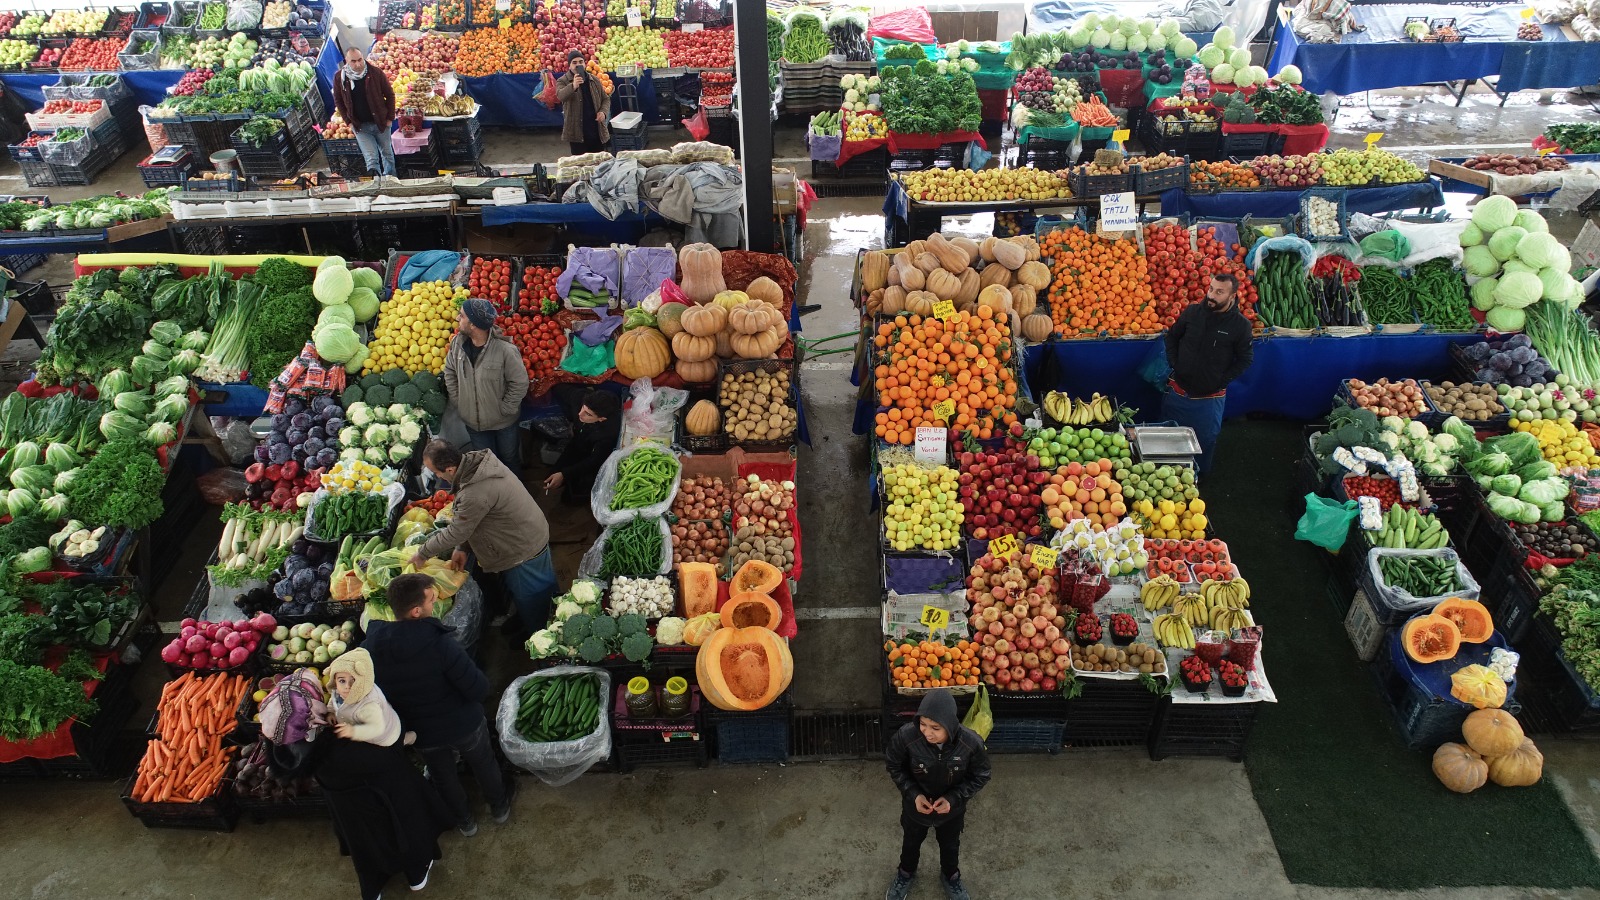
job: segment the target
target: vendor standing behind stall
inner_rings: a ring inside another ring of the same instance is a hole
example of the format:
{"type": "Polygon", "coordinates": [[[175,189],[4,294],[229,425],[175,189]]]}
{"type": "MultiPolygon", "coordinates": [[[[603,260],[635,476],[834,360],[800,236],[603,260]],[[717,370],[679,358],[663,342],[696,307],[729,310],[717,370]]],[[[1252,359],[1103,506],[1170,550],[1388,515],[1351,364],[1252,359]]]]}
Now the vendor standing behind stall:
{"type": "Polygon", "coordinates": [[[1162,417],[1193,429],[1202,451],[1197,466],[1201,474],[1208,472],[1214,459],[1214,450],[1223,419],[1227,385],[1244,373],[1253,362],[1252,326],[1237,307],[1237,279],[1229,273],[1212,276],[1206,299],[1186,307],[1165,335],[1165,347],[1172,370],[1162,404],[1162,417]]]}
{"type": "Polygon", "coordinates": [[[362,51],[351,47],[345,53],[345,62],[334,82],[334,98],[337,111],[353,129],[369,175],[397,175],[396,162],[390,134],[396,111],[396,97],[389,80],[382,70],[368,64],[362,51]]]}
{"type": "Polygon", "coordinates": [[[585,59],[583,52],[575,49],[568,52],[568,71],[557,79],[557,95],[562,105],[564,119],[562,137],[570,144],[573,155],[602,151],[610,138],[607,122],[609,118],[610,96],[603,84],[584,69],[585,59]]]}
{"type": "Polygon", "coordinates": [[[467,429],[470,450],[489,449],[514,474],[521,474],[521,461],[518,416],[529,387],[529,381],[520,350],[495,327],[496,310],[488,300],[472,298],[465,301],[458,316],[458,335],[451,341],[444,364],[444,379],[448,395],[467,429]]]}

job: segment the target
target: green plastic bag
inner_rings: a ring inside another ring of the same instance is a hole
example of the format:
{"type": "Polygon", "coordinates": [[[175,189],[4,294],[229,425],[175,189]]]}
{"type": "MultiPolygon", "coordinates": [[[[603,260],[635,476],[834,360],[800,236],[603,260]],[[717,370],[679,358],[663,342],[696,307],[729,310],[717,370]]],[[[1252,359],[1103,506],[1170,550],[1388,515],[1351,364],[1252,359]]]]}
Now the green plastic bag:
{"type": "Polygon", "coordinates": [[[1400,262],[1410,255],[1411,251],[1409,240],[1397,230],[1386,230],[1373,233],[1360,241],[1360,247],[1363,255],[1388,259],[1395,262],[1400,262]]]}
{"type": "Polygon", "coordinates": [[[1319,496],[1313,492],[1305,495],[1306,511],[1298,522],[1295,538],[1313,543],[1328,550],[1337,552],[1344,544],[1349,534],[1351,522],[1358,516],[1358,504],[1354,499],[1342,502],[1319,496]]]}
{"type": "Polygon", "coordinates": [[[977,694],[973,704],[962,721],[962,725],[972,730],[982,738],[986,740],[992,730],[993,720],[989,697],[985,686],[979,685],[977,694]]]}
{"type": "Polygon", "coordinates": [[[597,346],[592,347],[579,340],[574,340],[569,343],[570,352],[560,365],[561,369],[581,376],[592,377],[601,375],[614,367],[614,341],[607,341],[597,346]]]}

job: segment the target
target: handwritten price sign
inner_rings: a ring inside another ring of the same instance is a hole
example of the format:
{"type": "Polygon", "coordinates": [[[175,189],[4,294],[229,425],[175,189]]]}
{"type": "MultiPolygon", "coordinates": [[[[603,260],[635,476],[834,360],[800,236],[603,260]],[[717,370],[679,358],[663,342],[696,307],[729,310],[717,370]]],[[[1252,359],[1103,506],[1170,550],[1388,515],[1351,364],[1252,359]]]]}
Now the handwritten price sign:
{"type": "Polygon", "coordinates": [[[1041,569],[1052,569],[1058,564],[1059,552],[1055,549],[1039,545],[1034,545],[1031,551],[1030,558],[1033,565],[1041,569]]]}
{"type": "Polygon", "coordinates": [[[929,605],[924,605],[919,622],[933,631],[944,630],[948,628],[950,613],[944,609],[929,605]]]}
{"type": "Polygon", "coordinates": [[[1004,559],[1009,559],[1018,552],[1018,546],[1016,536],[1012,534],[1007,534],[993,540],[988,544],[988,552],[997,558],[1004,559]]]}

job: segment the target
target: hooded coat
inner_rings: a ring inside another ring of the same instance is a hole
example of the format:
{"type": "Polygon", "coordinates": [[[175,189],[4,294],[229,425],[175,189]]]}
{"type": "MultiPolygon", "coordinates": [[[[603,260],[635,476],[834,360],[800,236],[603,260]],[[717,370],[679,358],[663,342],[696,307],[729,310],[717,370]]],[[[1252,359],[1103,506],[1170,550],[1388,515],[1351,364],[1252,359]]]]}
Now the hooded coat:
{"type": "Polygon", "coordinates": [[[399,716],[375,682],[372,659],[367,650],[358,648],[341,655],[326,667],[327,674],[332,678],[342,673],[351,675],[355,680],[347,698],[341,698],[336,688],[332,691],[329,705],[330,717],[338,723],[352,726],[351,740],[383,746],[392,746],[402,736],[399,716]]]}
{"type": "Polygon", "coordinates": [[[991,779],[990,762],[982,739],[973,731],[960,724],[954,698],[948,690],[936,689],[927,694],[921,702],[917,717],[894,734],[885,750],[887,771],[902,795],[903,814],[911,821],[935,827],[963,814],[969,802],[991,779]],[[942,725],[948,737],[944,744],[932,745],[922,735],[917,722],[924,716],[942,725]],[[943,815],[919,813],[914,800],[919,794],[933,801],[944,798],[950,802],[950,812],[943,815]]]}
{"type": "Polygon", "coordinates": [[[424,557],[440,557],[463,545],[470,547],[482,569],[492,573],[504,572],[542,553],[549,544],[549,527],[545,515],[520,479],[488,450],[465,452],[455,475],[455,516],[448,526],[426,541],[418,551],[424,557]]]}

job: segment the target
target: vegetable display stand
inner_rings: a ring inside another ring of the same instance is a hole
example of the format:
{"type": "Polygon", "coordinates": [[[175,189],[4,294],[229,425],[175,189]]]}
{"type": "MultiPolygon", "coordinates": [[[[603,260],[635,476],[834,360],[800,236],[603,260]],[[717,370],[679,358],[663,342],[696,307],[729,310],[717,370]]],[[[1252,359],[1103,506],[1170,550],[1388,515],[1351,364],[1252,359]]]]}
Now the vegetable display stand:
{"type": "Polygon", "coordinates": [[[985,743],[988,753],[1044,753],[1052,755],[1058,754],[1063,745],[1065,722],[1052,719],[996,719],[985,743]]]}
{"type": "Polygon", "coordinates": [[[1368,597],[1364,591],[1357,590],[1344,619],[1344,626],[1359,659],[1365,662],[1371,662],[1380,650],[1391,628],[1378,620],[1368,597]]]}
{"type": "Polygon", "coordinates": [[[1490,611],[1496,631],[1514,645],[1520,645],[1538,609],[1538,601],[1541,593],[1532,578],[1532,574],[1521,562],[1523,552],[1515,546],[1495,555],[1492,570],[1481,585],[1479,598],[1490,611]]]}
{"type": "MultiPolygon", "coordinates": [[[[1432,750],[1442,743],[1459,739],[1462,724],[1474,707],[1451,696],[1451,673],[1470,664],[1487,665],[1491,651],[1496,648],[1507,648],[1505,637],[1497,633],[1482,644],[1463,644],[1453,659],[1424,665],[1411,660],[1404,650],[1400,631],[1392,631],[1370,667],[1407,748],[1414,750],[1432,750]]],[[[1504,709],[1514,714],[1519,710],[1515,697],[1520,682],[1514,680],[1508,684],[1504,709]]]]}
{"type": "Polygon", "coordinates": [[[735,712],[723,710],[707,704],[702,707],[703,728],[713,739],[713,752],[719,762],[726,764],[786,762],[789,758],[794,709],[791,697],[786,692],[766,708],[750,712],[735,712]]]}
{"type": "Polygon", "coordinates": [[[1147,740],[1160,708],[1168,704],[1138,680],[1116,680],[1080,675],[1081,691],[1077,697],[1067,701],[1064,742],[1069,748],[1080,749],[1141,745],[1147,740]]]}
{"type": "Polygon", "coordinates": [[[1570,662],[1561,648],[1560,634],[1549,618],[1541,613],[1535,620],[1523,666],[1531,671],[1534,680],[1528,687],[1543,692],[1543,704],[1549,707],[1557,725],[1567,730],[1589,732],[1600,729],[1600,697],[1570,662]]]}
{"type": "Polygon", "coordinates": [[[1151,760],[1158,761],[1175,756],[1225,757],[1236,762],[1243,762],[1245,745],[1262,703],[1160,704],[1148,738],[1148,750],[1151,760]]]}
{"type": "Polygon", "coordinates": [[[230,832],[234,829],[240,816],[239,806],[229,792],[227,782],[222,782],[212,796],[194,803],[174,802],[142,802],[133,799],[131,795],[134,780],[131,776],[126,782],[122,795],[122,801],[132,815],[149,828],[168,828],[230,832]]]}
{"type": "Polygon", "coordinates": [[[626,773],[640,766],[650,767],[690,762],[702,769],[709,764],[709,737],[699,724],[702,701],[698,688],[690,686],[690,713],[680,718],[656,718],[642,719],[630,717],[626,704],[627,685],[619,681],[615,687],[615,701],[612,706],[613,762],[617,772],[626,773]]]}

